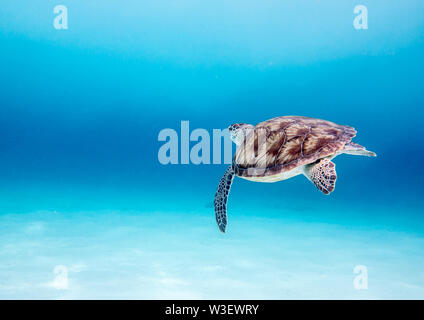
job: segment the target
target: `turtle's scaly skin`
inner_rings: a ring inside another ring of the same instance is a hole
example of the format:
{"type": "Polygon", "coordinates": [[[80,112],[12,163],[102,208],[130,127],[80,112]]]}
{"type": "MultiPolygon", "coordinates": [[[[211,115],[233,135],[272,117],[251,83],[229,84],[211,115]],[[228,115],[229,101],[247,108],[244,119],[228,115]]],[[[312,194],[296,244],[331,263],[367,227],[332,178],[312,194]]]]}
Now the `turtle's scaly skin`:
{"type": "Polygon", "coordinates": [[[259,177],[275,175],[280,173],[289,171],[297,167],[312,163],[321,158],[333,155],[338,151],[343,149],[346,144],[356,135],[356,130],[351,127],[337,124],[329,121],[299,116],[284,116],[271,119],[257,124],[251,132],[247,134],[245,142],[239,146],[233,161],[233,167],[236,175],[242,177],[259,177]]]}

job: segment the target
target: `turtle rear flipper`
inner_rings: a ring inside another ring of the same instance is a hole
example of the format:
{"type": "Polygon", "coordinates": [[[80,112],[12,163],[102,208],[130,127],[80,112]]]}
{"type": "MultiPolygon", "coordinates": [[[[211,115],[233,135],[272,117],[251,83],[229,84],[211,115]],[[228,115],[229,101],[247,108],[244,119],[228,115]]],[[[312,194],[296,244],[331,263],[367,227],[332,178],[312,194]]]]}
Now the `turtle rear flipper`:
{"type": "Polygon", "coordinates": [[[234,176],[234,171],[231,165],[225,173],[221,179],[217,190],[215,196],[214,205],[215,209],[216,221],[221,232],[225,233],[227,222],[227,201],[231,186],[234,176]]]}
{"type": "Polygon", "coordinates": [[[305,174],[308,179],[313,182],[318,189],[327,195],[333,191],[335,187],[335,183],[337,178],[337,176],[334,163],[327,159],[322,159],[316,163],[305,166],[305,174]]]}

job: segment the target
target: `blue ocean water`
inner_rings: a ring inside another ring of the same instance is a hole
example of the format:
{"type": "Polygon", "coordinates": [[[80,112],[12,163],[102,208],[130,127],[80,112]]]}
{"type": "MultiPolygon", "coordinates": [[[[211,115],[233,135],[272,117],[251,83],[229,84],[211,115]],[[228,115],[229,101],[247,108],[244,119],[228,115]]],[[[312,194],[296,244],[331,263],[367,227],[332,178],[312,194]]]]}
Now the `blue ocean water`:
{"type": "Polygon", "coordinates": [[[47,299],[125,298],[156,299],[162,298],[259,299],[424,299],[423,149],[424,2],[416,0],[329,1],[170,1],[46,1],[41,2],[2,0],[0,10],[0,298],[47,299]],[[226,235],[219,233],[214,217],[213,196],[227,164],[188,164],[162,165],[158,159],[160,130],[170,128],[180,132],[181,121],[190,121],[190,129],[223,129],[236,122],[255,123],[282,115],[304,115],[353,126],[359,131],[355,140],[378,154],[377,159],[343,155],[336,158],[338,177],[335,192],[326,197],[302,176],[274,184],[255,183],[235,178],[228,204],[229,223],[226,235]],[[368,30],[357,30],[353,27],[354,9],[359,3],[368,7],[368,30]],[[54,29],[54,7],[60,3],[68,8],[68,30],[54,29]],[[366,266],[368,288],[355,289],[355,266],[366,266]]]}

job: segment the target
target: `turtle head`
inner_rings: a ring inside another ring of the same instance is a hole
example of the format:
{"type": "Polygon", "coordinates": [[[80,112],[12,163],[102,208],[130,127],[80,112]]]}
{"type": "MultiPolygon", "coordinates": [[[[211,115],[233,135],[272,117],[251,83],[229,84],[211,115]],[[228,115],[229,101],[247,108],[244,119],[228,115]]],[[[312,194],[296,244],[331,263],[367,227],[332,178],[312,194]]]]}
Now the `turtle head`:
{"type": "Polygon", "coordinates": [[[253,129],[253,126],[249,124],[243,123],[238,123],[231,125],[228,129],[230,133],[231,139],[236,145],[238,145],[242,144],[245,138],[249,131],[253,129]]]}

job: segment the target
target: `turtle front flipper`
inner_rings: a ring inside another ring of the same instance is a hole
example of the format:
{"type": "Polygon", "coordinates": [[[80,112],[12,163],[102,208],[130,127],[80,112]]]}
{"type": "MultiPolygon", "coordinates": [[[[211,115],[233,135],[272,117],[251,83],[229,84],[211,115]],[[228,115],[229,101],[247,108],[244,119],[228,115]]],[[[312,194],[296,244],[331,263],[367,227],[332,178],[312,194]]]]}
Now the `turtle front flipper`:
{"type": "Polygon", "coordinates": [[[305,166],[305,174],[308,179],[313,182],[318,189],[327,195],[333,191],[335,187],[335,183],[337,178],[337,176],[334,163],[327,159],[321,159],[316,163],[305,166]]]}
{"type": "Polygon", "coordinates": [[[215,208],[216,221],[221,232],[225,233],[227,222],[227,201],[231,186],[234,176],[234,171],[231,165],[225,173],[221,179],[217,190],[215,196],[214,204],[215,208]]]}

